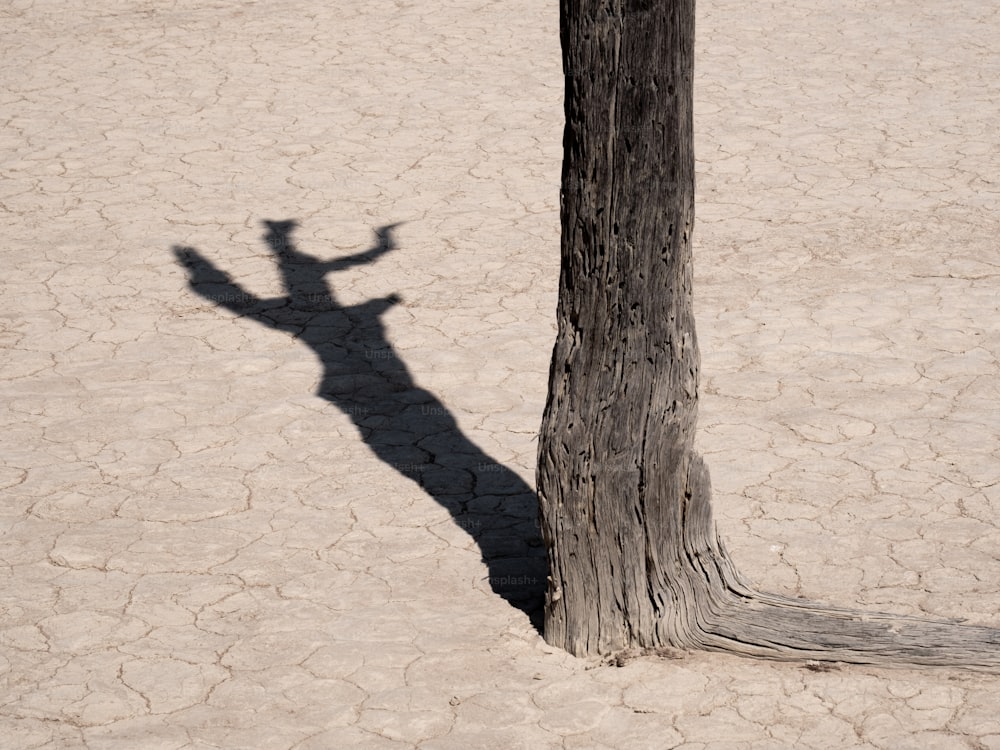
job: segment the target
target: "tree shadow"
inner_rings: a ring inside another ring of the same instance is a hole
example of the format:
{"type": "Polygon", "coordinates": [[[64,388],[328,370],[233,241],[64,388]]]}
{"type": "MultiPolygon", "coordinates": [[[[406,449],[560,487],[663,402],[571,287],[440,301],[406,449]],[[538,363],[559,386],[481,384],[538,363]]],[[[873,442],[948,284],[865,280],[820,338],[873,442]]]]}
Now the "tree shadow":
{"type": "Polygon", "coordinates": [[[192,247],[173,246],[175,257],[188,271],[190,289],[218,306],[300,339],[316,353],[324,368],[317,393],[349,415],[366,444],[384,463],[414,482],[450,512],[455,523],[475,538],[488,569],[491,590],[528,615],[539,630],[548,570],[545,549],[540,536],[535,492],[514,472],[494,460],[462,433],[451,413],[432,393],[418,386],[386,335],[381,315],[402,300],[396,294],[351,306],[340,305],[326,279],[326,274],[373,262],[395,249],[392,224],[376,229],[377,243],[369,249],[347,257],[324,261],[299,251],[290,238],[296,221],[264,221],[265,239],[277,261],[286,295],[265,300],[249,293],[192,247]]]}

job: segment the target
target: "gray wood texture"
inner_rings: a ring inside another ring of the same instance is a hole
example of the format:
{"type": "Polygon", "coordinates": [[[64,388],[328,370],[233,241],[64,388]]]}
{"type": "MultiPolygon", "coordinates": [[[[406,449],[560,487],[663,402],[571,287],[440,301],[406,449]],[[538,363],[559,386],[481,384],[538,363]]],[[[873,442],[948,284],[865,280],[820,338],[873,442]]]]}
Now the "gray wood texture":
{"type": "Polygon", "coordinates": [[[545,640],[580,656],[675,648],[704,648],[772,658],[903,665],[1000,666],[1000,630],[832,607],[755,591],[743,582],[720,541],[712,518],[710,474],[693,447],[697,415],[699,357],[692,306],[691,237],[694,219],[694,162],[692,129],[694,0],[621,1],[561,0],[561,31],[566,88],[561,210],[562,234],[557,336],[551,363],[548,398],[540,434],[537,484],[551,573],[545,608],[545,640]]]}

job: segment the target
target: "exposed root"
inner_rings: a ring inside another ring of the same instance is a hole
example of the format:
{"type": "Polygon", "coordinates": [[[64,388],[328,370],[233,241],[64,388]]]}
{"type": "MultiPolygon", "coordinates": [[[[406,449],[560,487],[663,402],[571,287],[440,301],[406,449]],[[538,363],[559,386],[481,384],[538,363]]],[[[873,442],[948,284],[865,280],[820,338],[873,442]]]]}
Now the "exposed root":
{"type": "Polygon", "coordinates": [[[685,648],[700,648],[787,661],[838,662],[887,666],[931,665],[995,670],[1000,668],[1000,629],[836,607],[755,591],[742,580],[717,535],[710,511],[711,492],[707,470],[699,456],[694,457],[689,474],[689,497],[684,526],[684,545],[689,564],[689,588],[681,598],[687,612],[672,623],[674,645],[685,648]]]}

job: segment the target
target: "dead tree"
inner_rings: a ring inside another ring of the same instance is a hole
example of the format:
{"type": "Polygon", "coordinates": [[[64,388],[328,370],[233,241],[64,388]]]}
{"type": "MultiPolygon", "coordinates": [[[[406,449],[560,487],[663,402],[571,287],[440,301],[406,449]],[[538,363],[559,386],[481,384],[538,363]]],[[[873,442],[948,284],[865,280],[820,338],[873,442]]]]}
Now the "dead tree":
{"type": "Polygon", "coordinates": [[[545,608],[545,639],[577,655],[605,655],[629,649],[705,648],[780,659],[809,659],[879,664],[1000,665],[1000,630],[843,609],[757,592],[741,579],[720,541],[712,518],[709,473],[693,446],[697,415],[699,358],[692,308],[691,240],[694,218],[694,164],[692,127],[694,0],[562,0],[560,27],[566,88],[561,207],[562,236],[557,338],[551,362],[548,398],[540,434],[537,486],[551,573],[545,608]]]}

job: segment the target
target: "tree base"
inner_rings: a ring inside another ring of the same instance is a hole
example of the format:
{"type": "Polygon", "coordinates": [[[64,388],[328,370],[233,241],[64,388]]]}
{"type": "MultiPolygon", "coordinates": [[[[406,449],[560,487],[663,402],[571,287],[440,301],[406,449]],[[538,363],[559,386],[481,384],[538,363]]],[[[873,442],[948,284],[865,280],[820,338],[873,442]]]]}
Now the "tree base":
{"type": "Polygon", "coordinates": [[[686,649],[704,649],[786,661],[837,662],[886,666],[941,666],[989,669],[1000,669],[1000,629],[913,617],[841,608],[755,591],[742,580],[717,534],[711,514],[711,490],[708,471],[700,457],[694,455],[688,477],[689,497],[684,519],[684,549],[689,565],[677,599],[682,605],[659,630],[665,646],[686,649]]]}

